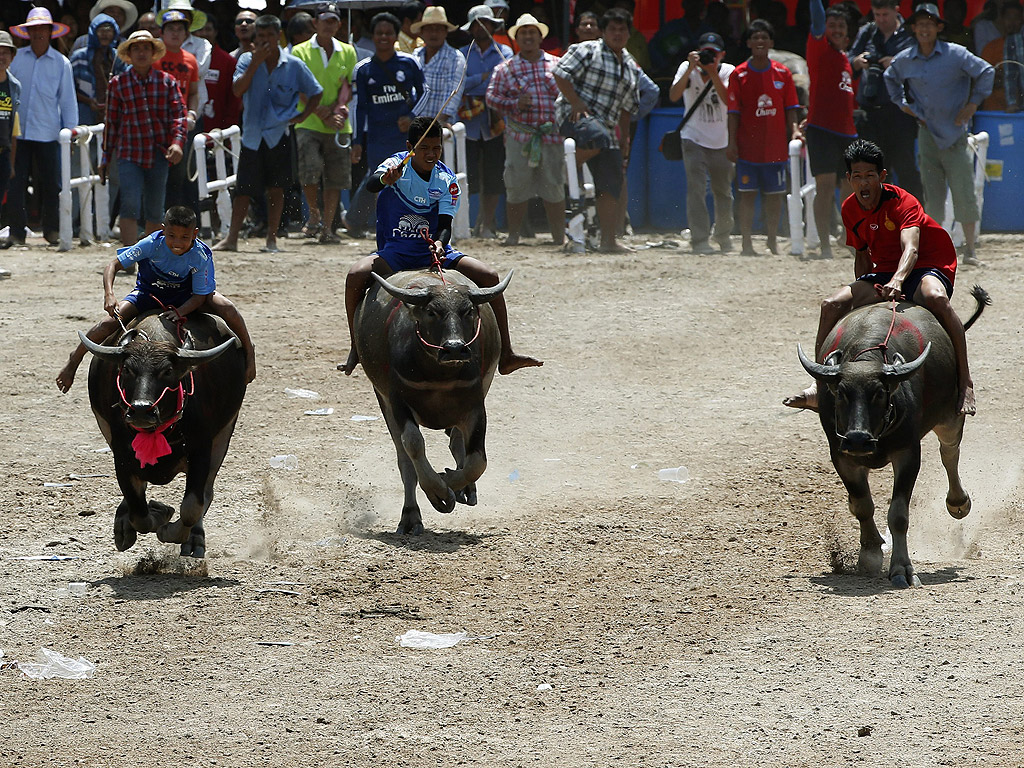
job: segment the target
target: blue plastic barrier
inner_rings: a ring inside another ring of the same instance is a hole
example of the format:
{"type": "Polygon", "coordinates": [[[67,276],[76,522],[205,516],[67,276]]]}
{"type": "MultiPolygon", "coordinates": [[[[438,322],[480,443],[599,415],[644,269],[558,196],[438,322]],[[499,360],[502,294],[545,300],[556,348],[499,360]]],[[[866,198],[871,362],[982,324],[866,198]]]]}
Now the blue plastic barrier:
{"type": "Polygon", "coordinates": [[[1021,201],[1024,197],[1024,114],[1011,114],[999,112],[979,112],[975,115],[972,130],[975,134],[985,130],[989,135],[988,158],[986,170],[989,180],[985,187],[981,226],[982,231],[997,232],[1015,232],[1024,231],[1024,211],[1021,206],[1021,201]]]}
{"type": "MultiPolygon", "coordinates": [[[[655,110],[646,118],[648,138],[645,155],[641,158],[634,153],[632,157],[636,160],[645,159],[646,191],[646,226],[656,229],[680,231],[687,226],[686,209],[686,177],[682,161],[667,162],[658,150],[662,134],[675,129],[685,112],[682,108],[660,108],[655,110]]],[[[630,194],[635,196],[635,187],[631,180],[630,194]]],[[[636,227],[642,219],[633,218],[633,223],[636,227]]]]}

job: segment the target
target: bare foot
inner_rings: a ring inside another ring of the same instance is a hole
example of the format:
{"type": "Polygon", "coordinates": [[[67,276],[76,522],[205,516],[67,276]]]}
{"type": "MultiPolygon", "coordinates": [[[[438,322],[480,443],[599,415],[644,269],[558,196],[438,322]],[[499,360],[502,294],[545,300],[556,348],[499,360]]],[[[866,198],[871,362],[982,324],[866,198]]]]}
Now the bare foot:
{"type": "Polygon", "coordinates": [[[508,246],[515,246],[519,245],[520,239],[518,234],[510,234],[503,243],[503,245],[508,246]]]}
{"type": "Polygon", "coordinates": [[[818,411],[817,388],[816,382],[796,396],[791,396],[784,399],[783,404],[788,407],[818,411]]]}
{"type": "Polygon", "coordinates": [[[767,244],[767,248],[769,252],[773,255],[778,255],[778,248],[776,239],[773,237],[768,239],[767,244]]]}
{"type": "Polygon", "coordinates": [[[352,374],[355,368],[359,363],[359,356],[355,347],[353,345],[345,363],[337,365],[337,369],[344,372],[348,377],[352,374]]]}
{"type": "Polygon", "coordinates": [[[976,397],[972,384],[969,384],[960,394],[959,398],[960,404],[960,412],[966,415],[976,415],[977,410],[976,405],[976,397]]]}
{"type": "Polygon", "coordinates": [[[543,365],[543,362],[532,357],[517,354],[511,352],[502,355],[499,361],[498,370],[500,374],[507,375],[521,368],[528,367],[538,367],[543,365]]]}
{"type": "Polygon", "coordinates": [[[635,253],[635,248],[614,242],[609,244],[604,244],[600,247],[599,252],[603,253],[618,254],[635,253]]]}
{"type": "Polygon", "coordinates": [[[225,238],[212,246],[211,250],[216,251],[234,252],[238,250],[237,245],[237,241],[225,238]]]}
{"type": "Polygon", "coordinates": [[[61,392],[66,393],[69,391],[73,384],[76,373],[81,361],[77,361],[71,358],[68,361],[58,374],[56,378],[56,385],[61,392]]]}

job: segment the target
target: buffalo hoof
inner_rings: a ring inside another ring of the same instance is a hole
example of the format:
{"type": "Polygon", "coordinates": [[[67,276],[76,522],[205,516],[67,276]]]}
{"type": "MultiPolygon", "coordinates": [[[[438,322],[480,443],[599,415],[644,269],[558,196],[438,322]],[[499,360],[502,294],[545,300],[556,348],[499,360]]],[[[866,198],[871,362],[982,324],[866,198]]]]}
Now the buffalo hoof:
{"type": "Polygon", "coordinates": [[[455,492],[457,502],[470,506],[475,506],[478,501],[477,492],[475,483],[471,483],[464,488],[455,492]]]}
{"type": "Polygon", "coordinates": [[[125,551],[134,546],[137,540],[137,532],[131,525],[126,514],[115,518],[114,527],[114,535],[115,545],[118,551],[125,551]]]}
{"type": "Polygon", "coordinates": [[[183,525],[180,519],[173,522],[162,525],[156,531],[158,539],[162,542],[169,543],[184,544],[188,541],[191,530],[191,527],[187,528],[183,525]]]}
{"type": "Polygon", "coordinates": [[[439,513],[451,513],[454,509],[457,502],[457,498],[455,492],[448,487],[448,493],[446,499],[434,498],[430,499],[432,505],[439,513]]]}
{"type": "Polygon", "coordinates": [[[964,519],[970,512],[972,508],[972,503],[970,497],[966,496],[964,500],[960,502],[947,498],[946,503],[947,510],[952,517],[958,520],[964,519]]]}
{"type": "Polygon", "coordinates": [[[169,505],[149,499],[148,504],[148,508],[152,516],[156,519],[160,519],[160,524],[166,524],[175,513],[175,508],[169,505]]]}
{"type": "Polygon", "coordinates": [[[921,587],[921,582],[917,575],[911,572],[910,575],[910,581],[908,584],[907,576],[903,573],[898,572],[891,575],[890,578],[891,585],[895,588],[900,589],[906,589],[912,586],[915,587],[921,587]]]}
{"type": "Polygon", "coordinates": [[[883,559],[883,554],[881,548],[862,548],[859,555],[858,562],[858,574],[865,576],[877,576],[882,569],[883,559]]]}
{"type": "Polygon", "coordinates": [[[192,532],[186,541],[181,545],[180,554],[183,557],[191,557],[201,559],[205,557],[205,535],[201,532],[197,534],[194,527],[192,532]]]}

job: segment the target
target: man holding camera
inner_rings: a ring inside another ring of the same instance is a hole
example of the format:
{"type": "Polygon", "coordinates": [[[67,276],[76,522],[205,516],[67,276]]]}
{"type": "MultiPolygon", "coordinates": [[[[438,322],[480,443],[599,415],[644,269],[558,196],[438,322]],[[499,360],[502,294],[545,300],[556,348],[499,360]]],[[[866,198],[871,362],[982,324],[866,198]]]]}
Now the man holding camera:
{"type": "Polygon", "coordinates": [[[918,129],[916,121],[891,102],[884,81],[884,72],[895,55],[915,43],[913,35],[898,12],[898,0],[872,0],[871,4],[874,22],[863,25],[848,53],[855,77],[859,77],[858,105],[864,115],[858,115],[857,130],[860,137],[871,141],[880,147],[887,161],[889,170],[895,173],[896,182],[922,202],[923,190],[920,174],[916,164],[915,147],[918,129]]]}
{"type": "Polygon", "coordinates": [[[733,207],[732,188],[734,165],[726,155],[729,138],[727,107],[729,78],[736,67],[722,61],[725,55],[724,41],[717,33],[709,32],[699,38],[699,51],[690,52],[686,61],[681,64],[670,89],[670,99],[674,102],[682,98],[689,117],[680,132],[687,187],[687,219],[691,234],[691,250],[699,255],[717,252],[709,242],[711,230],[705,192],[709,179],[714,201],[715,222],[714,229],[715,239],[724,253],[732,250],[733,207]]]}

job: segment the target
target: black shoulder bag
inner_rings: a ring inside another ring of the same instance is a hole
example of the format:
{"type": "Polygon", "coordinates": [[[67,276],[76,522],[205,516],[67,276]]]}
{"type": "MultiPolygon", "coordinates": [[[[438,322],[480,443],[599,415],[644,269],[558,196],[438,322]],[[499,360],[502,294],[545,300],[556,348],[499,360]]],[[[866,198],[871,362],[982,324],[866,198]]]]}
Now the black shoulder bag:
{"type": "Polygon", "coordinates": [[[683,160],[681,130],[689,120],[713,86],[713,81],[709,80],[689,110],[684,115],[677,127],[672,131],[666,132],[661,139],[659,150],[666,160],[673,161],[683,160]]]}

